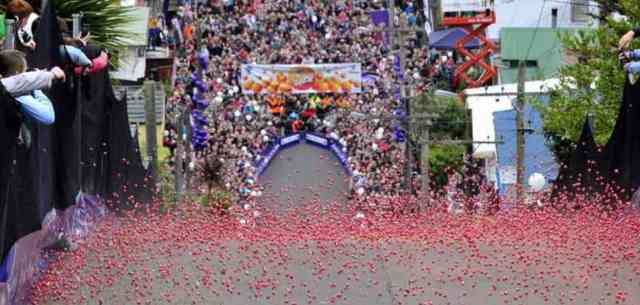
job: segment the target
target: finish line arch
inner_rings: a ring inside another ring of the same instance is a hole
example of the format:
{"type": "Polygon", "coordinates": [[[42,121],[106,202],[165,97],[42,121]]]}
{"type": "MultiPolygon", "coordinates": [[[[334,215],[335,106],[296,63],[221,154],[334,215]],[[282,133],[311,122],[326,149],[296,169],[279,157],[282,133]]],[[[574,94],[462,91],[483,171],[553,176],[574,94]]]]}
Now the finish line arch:
{"type": "Polygon", "coordinates": [[[256,167],[258,176],[261,176],[266,170],[275,156],[283,149],[304,143],[310,144],[330,151],[337,157],[348,176],[353,177],[353,172],[348,162],[347,152],[341,144],[333,139],[328,138],[312,133],[298,133],[277,139],[274,144],[269,147],[261,154],[262,158],[257,162],[256,167]]]}
{"type": "Polygon", "coordinates": [[[260,161],[256,165],[259,183],[264,187],[264,193],[260,200],[265,207],[271,207],[277,210],[286,210],[311,203],[322,203],[341,202],[345,203],[351,190],[352,172],[348,165],[346,151],[338,142],[316,134],[305,133],[291,135],[278,139],[272,146],[265,150],[260,161]]]}

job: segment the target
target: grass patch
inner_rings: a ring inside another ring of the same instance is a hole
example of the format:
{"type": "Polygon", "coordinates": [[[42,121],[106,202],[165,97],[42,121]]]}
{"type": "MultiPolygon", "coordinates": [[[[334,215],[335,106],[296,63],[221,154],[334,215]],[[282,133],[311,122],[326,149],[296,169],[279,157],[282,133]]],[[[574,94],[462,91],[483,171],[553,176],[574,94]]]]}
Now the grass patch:
{"type": "MultiPolygon", "coordinates": [[[[163,133],[164,129],[162,125],[157,125],[156,129],[156,133],[158,156],[158,160],[162,163],[166,162],[170,154],[168,149],[162,145],[163,137],[163,133]]],[[[141,157],[145,160],[147,152],[146,150],[147,146],[146,145],[146,125],[138,125],[138,141],[139,141],[141,157]]]]}

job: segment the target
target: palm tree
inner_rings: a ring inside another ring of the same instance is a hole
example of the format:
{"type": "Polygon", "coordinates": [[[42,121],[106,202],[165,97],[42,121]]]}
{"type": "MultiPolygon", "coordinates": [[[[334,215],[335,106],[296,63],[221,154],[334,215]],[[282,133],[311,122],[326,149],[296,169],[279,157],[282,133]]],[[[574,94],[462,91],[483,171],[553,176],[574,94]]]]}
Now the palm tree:
{"type": "MultiPolygon", "coordinates": [[[[91,42],[109,51],[111,55],[111,65],[118,66],[119,53],[126,47],[123,39],[132,38],[132,34],[126,31],[124,26],[133,21],[130,13],[132,8],[121,6],[119,0],[51,0],[55,5],[58,16],[68,21],[72,21],[72,14],[79,13],[83,14],[82,21],[83,27],[88,28],[91,33],[91,42]]],[[[39,11],[40,7],[46,0],[29,0],[36,11],[39,11]]],[[[0,0],[0,8],[4,13],[7,2],[10,0],[0,0]]]]}

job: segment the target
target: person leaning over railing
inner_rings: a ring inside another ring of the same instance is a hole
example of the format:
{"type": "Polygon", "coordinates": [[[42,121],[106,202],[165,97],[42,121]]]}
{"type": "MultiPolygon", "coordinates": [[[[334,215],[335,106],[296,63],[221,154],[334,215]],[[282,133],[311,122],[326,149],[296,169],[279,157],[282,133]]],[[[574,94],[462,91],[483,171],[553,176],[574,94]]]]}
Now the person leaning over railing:
{"type": "Polygon", "coordinates": [[[48,71],[41,70],[41,71],[26,72],[27,64],[24,53],[16,50],[4,50],[0,52],[0,81],[1,85],[0,91],[4,91],[15,99],[23,113],[41,123],[49,125],[55,121],[55,113],[50,100],[41,90],[51,87],[54,80],[65,80],[65,74],[59,67],[55,67],[48,71]]]}
{"type": "MultiPolygon", "coordinates": [[[[80,74],[84,68],[87,73],[96,72],[103,69],[107,66],[108,57],[106,53],[95,47],[88,46],[87,43],[90,38],[90,33],[83,37],[71,37],[65,22],[59,19],[58,26],[63,38],[64,43],[59,47],[60,53],[67,64],[78,66],[75,73],[80,74]]],[[[35,13],[33,7],[26,0],[11,0],[7,5],[7,13],[13,16],[17,19],[17,26],[18,49],[27,52],[33,52],[37,47],[37,43],[35,36],[40,19],[39,15],[35,13]]]]}

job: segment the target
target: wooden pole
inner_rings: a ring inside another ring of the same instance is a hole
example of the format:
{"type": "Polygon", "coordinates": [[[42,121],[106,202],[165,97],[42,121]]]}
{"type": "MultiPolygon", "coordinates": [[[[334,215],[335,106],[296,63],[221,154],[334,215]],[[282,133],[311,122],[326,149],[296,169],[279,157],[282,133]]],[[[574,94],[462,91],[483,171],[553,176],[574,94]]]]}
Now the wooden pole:
{"type": "Polygon", "coordinates": [[[183,197],[185,179],[184,174],[184,164],[185,142],[187,138],[185,126],[184,122],[186,122],[184,118],[188,110],[178,104],[178,116],[176,120],[177,144],[174,159],[175,177],[174,181],[175,185],[176,198],[175,196],[176,205],[182,201],[183,197]]]}
{"type": "Polygon", "coordinates": [[[157,143],[157,125],[156,121],[155,92],[156,88],[154,80],[146,80],[143,85],[145,104],[145,115],[146,137],[146,149],[147,159],[149,162],[149,170],[153,185],[155,185],[158,172],[157,143]]]}
{"type": "Polygon", "coordinates": [[[432,21],[432,31],[436,31],[440,30],[442,22],[442,17],[441,0],[431,0],[430,2],[430,6],[432,21]]]}
{"type": "Polygon", "coordinates": [[[192,142],[192,132],[193,132],[191,124],[191,110],[187,109],[183,118],[184,129],[186,130],[186,135],[184,148],[185,152],[185,158],[183,162],[185,164],[184,173],[184,177],[185,181],[184,186],[184,191],[189,199],[191,192],[191,187],[193,171],[189,167],[193,159],[192,156],[193,149],[192,142]]]}
{"type": "Polygon", "coordinates": [[[524,203],[524,169],[525,147],[525,142],[524,135],[525,129],[523,116],[526,102],[525,89],[526,73],[524,61],[520,61],[518,68],[518,92],[516,110],[517,149],[516,181],[517,199],[517,203],[521,204],[524,203]]]}
{"type": "MultiPolygon", "coordinates": [[[[389,15],[389,31],[394,34],[391,41],[392,45],[398,44],[399,52],[400,75],[403,75],[405,66],[405,31],[408,31],[405,24],[401,17],[399,27],[396,31],[395,22],[396,12],[395,5],[393,0],[387,0],[387,3],[389,15]]],[[[404,182],[406,189],[413,193],[413,183],[412,179],[413,171],[413,153],[409,136],[406,142],[405,140],[405,173],[404,182]]],[[[409,118],[411,114],[411,104],[410,99],[406,94],[406,87],[403,79],[401,80],[400,91],[401,100],[404,104],[407,118],[405,125],[406,132],[410,135],[411,133],[411,121],[409,118]]]]}
{"type": "Polygon", "coordinates": [[[421,189],[426,198],[423,199],[427,200],[426,204],[428,205],[428,201],[430,197],[430,166],[429,162],[430,146],[430,121],[427,121],[422,131],[421,143],[421,171],[422,175],[421,184],[421,189]]]}

